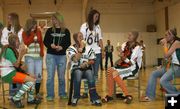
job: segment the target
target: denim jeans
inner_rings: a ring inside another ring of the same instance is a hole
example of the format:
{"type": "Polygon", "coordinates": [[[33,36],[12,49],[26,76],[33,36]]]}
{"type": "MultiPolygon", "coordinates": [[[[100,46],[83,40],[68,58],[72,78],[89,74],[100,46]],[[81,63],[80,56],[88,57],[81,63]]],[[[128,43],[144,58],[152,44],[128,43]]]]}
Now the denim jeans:
{"type": "Polygon", "coordinates": [[[146,91],[146,97],[147,95],[150,99],[154,100],[152,99],[155,99],[155,95],[156,89],[157,78],[160,78],[160,83],[162,86],[167,92],[168,93],[172,94],[176,94],[180,93],[180,92],[178,92],[171,82],[171,80],[173,80],[174,79],[173,74],[176,77],[180,77],[180,72],[179,74],[180,67],[178,66],[171,66],[167,72],[166,73],[166,69],[167,68],[163,67],[160,69],[154,71],[151,75],[149,79],[146,91]]]}
{"type": "Polygon", "coordinates": [[[58,79],[58,95],[60,96],[64,96],[66,95],[65,88],[65,76],[66,64],[67,58],[66,60],[66,55],[58,55],[48,54],[46,55],[46,59],[47,75],[47,81],[46,85],[47,91],[47,97],[54,97],[54,81],[55,71],[57,67],[58,79]]]}
{"type": "Polygon", "coordinates": [[[92,71],[93,70],[87,70],[83,71],[79,69],[78,69],[74,71],[73,70],[74,76],[74,82],[73,80],[74,84],[74,94],[73,98],[78,98],[78,99],[80,98],[80,94],[81,80],[82,78],[86,78],[88,80],[88,84],[89,90],[90,98],[92,101],[97,100],[99,96],[98,95],[95,88],[95,84],[94,77],[92,71]]]}
{"type": "Polygon", "coordinates": [[[42,67],[43,63],[42,57],[36,58],[29,56],[25,56],[25,62],[27,66],[27,72],[31,74],[34,74],[36,78],[36,83],[41,83],[42,77],[42,69],[43,65],[42,67]]]}
{"type": "Polygon", "coordinates": [[[94,64],[93,65],[94,73],[94,77],[97,81],[98,77],[99,65],[100,65],[101,57],[102,56],[100,52],[99,54],[96,54],[96,58],[94,64]]]}

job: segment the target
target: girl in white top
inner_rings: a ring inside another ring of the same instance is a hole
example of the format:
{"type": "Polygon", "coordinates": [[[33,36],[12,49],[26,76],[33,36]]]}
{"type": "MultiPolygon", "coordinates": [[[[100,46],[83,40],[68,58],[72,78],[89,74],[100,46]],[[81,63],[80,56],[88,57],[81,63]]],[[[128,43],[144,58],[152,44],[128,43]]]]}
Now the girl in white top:
{"type": "Polygon", "coordinates": [[[93,65],[94,73],[96,75],[94,75],[97,80],[98,76],[98,72],[99,66],[101,60],[100,60],[102,56],[100,55],[104,55],[103,56],[105,55],[100,53],[102,53],[101,51],[103,47],[102,39],[102,35],[100,25],[99,27],[100,17],[100,13],[96,10],[91,10],[88,15],[87,22],[86,22],[81,26],[80,31],[83,35],[84,40],[87,42],[87,46],[90,46],[95,51],[96,57],[95,64],[93,65]]]}
{"type": "Polygon", "coordinates": [[[2,45],[7,45],[8,44],[8,40],[9,34],[17,34],[19,38],[21,44],[22,40],[22,34],[23,30],[21,26],[20,27],[19,17],[17,13],[11,13],[9,14],[8,15],[8,19],[7,17],[8,23],[7,27],[4,28],[2,32],[2,36],[1,41],[2,45]]]}
{"type": "Polygon", "coordinates": [[[129,77],[134,76],[138,73],[139,68],[141,67],[142,57],[142,51],[140,47],[138,41],[137,43],[138,34],[139,33],[134,31],[129,33],[128,41],[124,43],[123,43],[121,47],[119,47],[119,55],[120,59],[115,63],[114,67],[108,68],[108,72],[107,70],[108,76],[107,75],[108,83],[107,81],[108,86],[109,90],[108,89],[108,94],[103,100],[103,102],[108,102],[111,100],[113,100],[112,95],[113,97],[114,87],[114,82],[116,82],[120,88],[121,88],[124,95],[125,95],[124,100],[124,102],[128,104],[131,103],[132,99],[132,98],[131,94],[130,96],[123,80],[129,77]]]}

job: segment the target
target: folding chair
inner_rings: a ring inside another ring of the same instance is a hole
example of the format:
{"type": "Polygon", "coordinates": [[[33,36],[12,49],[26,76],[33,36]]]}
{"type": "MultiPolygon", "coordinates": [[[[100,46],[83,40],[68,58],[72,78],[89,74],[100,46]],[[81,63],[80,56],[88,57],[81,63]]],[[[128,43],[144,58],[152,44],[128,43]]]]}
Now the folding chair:
{"type": "MultiPolygon", "coordinates": [[[[138,82],[137,87],[135,85],[135,88],[139,89],[138,90],[138,99],[140,102],[141,90],[141,80],[140,82],[141,78],[140,79],[141,75],[141,72],[143,71],[139,70],[136,74],[135,76],[126,78],[125,80],[129,81],[136,80],[138,82]]],[[[116,94],[116,87],[117,89],[116,84],[114,81],[114,97],[116,94]]]]}

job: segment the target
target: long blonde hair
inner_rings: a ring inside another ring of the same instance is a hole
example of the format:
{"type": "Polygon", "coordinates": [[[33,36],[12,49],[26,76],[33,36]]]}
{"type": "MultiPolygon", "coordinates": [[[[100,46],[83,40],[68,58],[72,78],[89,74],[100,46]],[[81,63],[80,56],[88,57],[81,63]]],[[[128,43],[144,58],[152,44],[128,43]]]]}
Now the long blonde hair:
{"type": "MultiPolygon", "coordinates": [[[[61,30],[61,32],[65,32],[65,28],[64,19],[63,15],[62,15],[58,12],[55,13],[51,16],[55,18],[59,21],[59,22],[61,30]]],[[[56,30],[55,27],[56,29],[55,25],[53,25],[52,30],[54,32],[56,32],[56,30]]]]}

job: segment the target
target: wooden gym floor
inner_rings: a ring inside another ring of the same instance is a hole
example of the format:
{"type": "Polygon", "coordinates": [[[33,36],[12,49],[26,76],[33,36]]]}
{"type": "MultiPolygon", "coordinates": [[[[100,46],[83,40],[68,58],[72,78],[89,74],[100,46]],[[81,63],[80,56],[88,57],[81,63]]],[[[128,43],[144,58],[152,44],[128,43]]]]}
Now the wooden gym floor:
{"type": "MultiPolygon", "coordinates": [[[[37,109],[75,109],[73,108],[80,109],[122,109],[164,109],[165,106],[164,99],[163,99],[161,91],[159,89],[159,80],[158,82],[157,89],[157,93],[156,100],[151,102],[139,102],[138,99],[138,95],[137,90],[135,87],[131,87],[137,85],[137,82],[135,81],[126,81],[128,88],[130,94],[133,95],[134,99],[132,103],[130,104],[126,104],[121,100],[119,100],[117,99],[112,102],[105,104],[104,104],[100,107],[96,107],[91,105],[89,99],[80,99],[78,103],[77,107],[68,106],[67,104],[67,100],[63,100],[59,99],[57,92],[58,91],[57,84],[57,76],[56,74],[55,83],[55,92],[56,96],[54,102],[47,102],[46,98],[46,71],[45,69],[43,73],[44,75],[43,84],[41,88],[41,93],[43,94],[43,98],[42,102],[38,107],[37,109]]],[[[103,97],[106,95],[107,86],[106,88],[106,75],[105,71],[100,71],[99,74],[99,79],[97,83],[97,90],[99,94],[102,98],[103,97]]],[[[142,88],[141,95],[144,95],[145,91],[145,90],[149,76],[151,73],[155,68],[147,68],[146,70],[142,70],[141,75],[141,86],[142,88]]],[[[9,101],[7,100],[8,96],[6,96],[6,101],[4,105],[3,103],[2,96],[1,94],[0,100],[0,108],[4,107],[9,109],[13,109],[16,107],[9,101]]],[[[22,102],[25,104],[25,108],[23,109],[35,109],[35,105],[27,105],[26,100],[26,99],[22,102]]],[[[5,88],[8,89],[8,85],[6,84],[5,88]]],[[[120,91],[119,87],[117,91],[120,91]]],[[[80,91],[83,92],[83,91],[84,90],[80,91]]],[[[0,92],[1,93],[1,90],[0,92]]]]}

